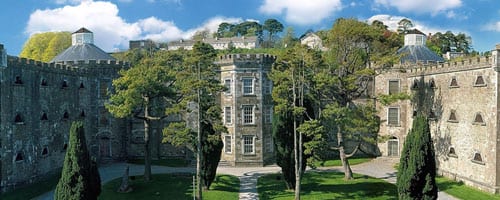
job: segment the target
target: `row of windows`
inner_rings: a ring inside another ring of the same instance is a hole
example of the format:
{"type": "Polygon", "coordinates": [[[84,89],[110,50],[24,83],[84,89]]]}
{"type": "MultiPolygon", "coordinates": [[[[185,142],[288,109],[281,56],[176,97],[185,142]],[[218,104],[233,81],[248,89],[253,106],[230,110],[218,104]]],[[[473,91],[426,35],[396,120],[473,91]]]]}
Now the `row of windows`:
{"type": "MultiPolygon", "coordinates": [[[[484,162],[482,156],[480,152],[475,152],[472,157],[471,161],[476,162],[474,163],[484,164],[484,162]]],[[[458,155],[457,155],[454,147],[450,147],[447,155],[450,157],[458,158],[458,155]]]]}
{"type": "MultiPolygon", "coordinates": [[[[242,86],[241,90],[243,95],[254,95],[255,93],[255,78],[251,77],[242,77],[241,80],[242,86]]],[[[226,88],[225,94],[228,95],[232,94],[232,90],[233,80],[231,79],[224,79],[224,85],[226,88]]],[[[270,94],[272,90],[272,82],[268,80],[264,79],[263,86],[263,90],[264,94],[270,94]]]]}
{"type": "MultiPolygon", "coordinates": [[[[20,162],[24,160],[25,158],[25,157],[22,151],[19,151],[16,155],[14,160],[17,162],[20,162]]],[[[45,147],[41,150],[40,155],[43,157],[48,156],[49,152],[49,151],[48,147],[45,147]]],[[[61,150],[61,152],[63,152],[67,150],[68,144],[64,144],[61,150]]]]}
{"type": "MultiPolygon", "coordinates": [[[[389,80],[388,83],[388,94],[395,94],[400,93],[400,80],[389,80]]],[[[475,80],[472,86],[479,87],[487,86],[485,79],[482,75],[478,75],[475,80]]],[[[457,77],[453,76],[449,82],[449,83],[448,87],[452,88],[456,88],[460,87],[460,86],[458,82],[457,77]]],[[[411,89],[414,90],[418,89],[422,87],[422,83],[419,79],[415,79],[412,84],[411,89]]],[[[435,83],[434,79],[430,79],[427,84],[429,88],[435,88],[437,87],[435,83]]]]}
{"type": "MultiPolygon", "coordinates": [[[[14,120],[15,123],[24,123],[25,120],[24,119],[23,115],[22,115],[18,113],[15,117],[14,120]]],[[[40,118],[41,121],[45,121],[49,119],[47,113],[43,112],[40,118]]],[[[62,119],[69,119],[70,115],[69,115],[68,111],[65,111],[62,116],[62,119]]],[[[81,110],[80,114],[79,112],[79,117],[85,117],[85,111],[83,110],[81,110]]]]}
{"type": "MultiPolygon", "coordinates": [[[[17,85],[23,85],[24,83],[24,81],[18,76],[16,76],[15,79],[14,84],[17,85]]],[[[61,88],[68,88],[69,86],[68,81],[64,79],[65,80],[62,80],[60,84],[61,88]]],[[[49,85],[46,79],[42,79],[40,85],[43,86],[47,86],[49,85]]],[[[85,86],[83,82],[80,82],[79,88],[81,89],[85,88],[85,86]]]]}
{"type": "MultiPolygon", "coordinates": [[[[242,110],[241,109],[242,117],[242,124],[255,124],[255,114],[254,109],[255,111],[255,106],[253,105],[243,105],[241,106],[242,110]]],[[[266,106],[263,111],[263,113],[264,123],[268,124],[272,123],[273,108],[269,106],[266,106]]],[[[224,122],[226,125],[230,125],[233,123],[232,114],[232,108],[231,106],[227,106],[225,107],[224,108],[224,122]]]]}
{"type": "MultiPolygon", "coordinates": [[[[477,112],[474,117],[473,123],[476,124],[482,125],[486,125],[486,124],[482,115],[480,112],[477,112]]],[[[454,123],[458,122],[458,118],[455,110],[451,109],[453,110],[450,110],[450,114],[448,118],[448,122],[454,122],[454,123]]]]}
{"type": "MultiPolygon", "coordinates": [[[[255,141],[256,137],[253,135],[243,135],[242,138],[242,153],[245,154],[254,154],[255,152],[255,141]]],[[[224,152],[228,154],[232,153],[233,152],[232,147],[232,136],[225,136],[224,139],[224,152]]]]}
{"type": "MultiPolygon", "coordinates": [[[[400,111],[398,107],[389,107],[387,111],[387,117],[388,125],[397,126],[399,126],[400,116],[400,111]]],[[[480,125],[486,125],[485,121],[481,113],[477,112],[474,117],[473,122],[473,124],[480,125]]],[[[456,110],[450,110],[450,114],[447,121],[450,122],[457,123],[458,121],[456,110]]],[[[431,111],[429,115],[429,119],[431,119],[435,118],[435,114],[431,111]]],[[[415,110],[413,113],[414,117],[416,113],[416,111],[415,110]]]]}

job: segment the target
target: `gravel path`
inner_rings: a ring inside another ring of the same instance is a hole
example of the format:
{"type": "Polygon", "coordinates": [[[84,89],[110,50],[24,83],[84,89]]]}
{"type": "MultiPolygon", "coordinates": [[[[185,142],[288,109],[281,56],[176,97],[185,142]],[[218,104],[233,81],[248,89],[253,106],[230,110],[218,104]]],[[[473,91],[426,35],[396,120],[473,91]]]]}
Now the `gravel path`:
{"type": "MultiPolygon", "coordinates": [[[[225,167],[227,166],[217,168],[217,173],[233,175],[239,177],[240,181],[240,189],[239,200],[258,200],[257,185],[257,178],[265,174],[278,172],[282,169],[276,166],[256,167],[225,167]]],[[[353,173],[363,174],[382,179],[391,183],[396,183],[396,173],[393,166],[399,160],[390,158],[378,158],[368,162],[352,166],[353,173]]],[[[102,182],[105,183],[122,176],[127,165],[126,163],[116,163],[99,168],[102,182]]],[[[152,166],[152,172],[156,174],[167,173],[176,173],[180,172],[189,173],[194,173],[196,169],[185,167],[181,168],[157,166],[152,166]]],[[[142,175],[144,169],[143,165],[128,164],[129,168],[129,175],[142,175]]],[[[53,190],[33,199],[38,200],[53,200],[53,190]]],[[[438,197],[439,200],[454,200],[457,199],[443,192],[439,192],[438,197]]],[[[341,166],[315,169],[321,171],[342,171],[341,166]]]]}

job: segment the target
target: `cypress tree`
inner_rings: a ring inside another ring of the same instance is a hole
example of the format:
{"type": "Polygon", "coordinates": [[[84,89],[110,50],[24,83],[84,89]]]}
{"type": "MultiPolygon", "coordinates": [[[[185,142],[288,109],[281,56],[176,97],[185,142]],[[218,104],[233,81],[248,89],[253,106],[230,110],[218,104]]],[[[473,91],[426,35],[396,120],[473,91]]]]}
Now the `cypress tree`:
{"type": "Polygon", "coordinates": [[[220,160],[223,147],[223,143],[220,134],[217,134],[213,127],[211,123],[202,123],[203,128],[202,135],[203,139],[202,142],[202,165],[201,165],[203,184],[203,190],[209,190],[210,186],[214,180],[216,175],[216,171],[220,160]]]}
{"type": "Polygon", "coordinates": [[[56,187],[54,195],[54,200],[81,199],[90,200],[97,199],[100,192],[100,178],[97,169],[97,165],[93,164],[92,163],[87,147],[84,132],[83,123],[79,121],[77,122],[73,122],[70,130],[69,145],[66,153],[61,177],[56,187]]]}
{"type": "Polygon", "coordinates": [[[414,121],[405,141],[399,165],[397,177],[397,186],[399,199],[405,200],[420,199],[424,200],[433,199],[437,199],[437,188],[435,180],[436,172],[435,154],[430,132],[429,125],[426,117],[421,114],[418,114],[414,121]]]}

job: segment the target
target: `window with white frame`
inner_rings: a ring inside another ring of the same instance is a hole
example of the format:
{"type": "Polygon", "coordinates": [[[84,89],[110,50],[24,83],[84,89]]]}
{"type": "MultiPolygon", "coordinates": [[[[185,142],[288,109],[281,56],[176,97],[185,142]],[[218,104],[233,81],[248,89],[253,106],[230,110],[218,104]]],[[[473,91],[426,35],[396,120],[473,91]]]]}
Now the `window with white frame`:
{"type": "Polygon", "coordinates": [[[230,136],[225,136],[224,141],[224,148],[225,153],[232,153],[232,137],[230,136]]]}
{"type": "Polygon", "coordinates": [[[263,115],[264,119],[264,123],[270,124],[271,122],[272,124],[272,120],[273,108],[270,106],[266,107],[265,107],[263,115]]]}
{"type": "Polygon", "coordinates": [[[399,108],[391,107],[393,108],[388,108],[388,115],[387,117],[388,125],[397,126],[399,125],[399,108]]]}
{"type": "Polygon", "coordinates": [[[224,93],[227,95],[231,94],[232,92],[232,86],[231,88],[232,84],[231,85],[232,80],[230,79],[225,79],[224,81],[224,85],[226,89],[224,93]]]}
{"type": "Polygon", "coordinates": [[[225,124],[232,124],[232,107],[228,106],[227,105],[224,109],[224,120],[225,124]]]}
{"type": "Polygon", "coordinates": [[[252,105],[243,105],[242,108],[242,116],[243,124],[254,124],[254,112],[253,110],[254,106],[252,105]]]}
{"type": "Polygon", "coordinates": [[[242,87],[243,95],[249,95],[254,94],[254,84],[253,77],[246,77],[242,78],[242,87]]]}
{"type": "Polygon", "coordinates": [[[243,135],[242,141],[243,145],[243,154],[253,154],[254,152],[254,136],[252,135],[243,135]]]}

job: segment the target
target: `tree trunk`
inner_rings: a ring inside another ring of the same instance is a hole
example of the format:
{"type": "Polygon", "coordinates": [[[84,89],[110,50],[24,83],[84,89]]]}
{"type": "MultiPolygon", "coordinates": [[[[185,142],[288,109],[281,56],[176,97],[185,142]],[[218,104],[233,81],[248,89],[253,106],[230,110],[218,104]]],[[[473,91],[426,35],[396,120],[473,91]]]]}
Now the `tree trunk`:
{"type": "Polygon", "coordinates": [[[146,181],[147,182],[152,180],[151,175],[151,163],[150,136],[150,128],[149,130],[150,121],[146,118],[149,116],[148,113],[148,109],[147,102],[144,111],[144,112],[146,119],[144,119],[144,139],[145,143],[144,145],[145,151],[144,156],[145,154],[145,160],[144,181],[146,181]]]}
{"type": "Polygon", "coordinates": [[[300,158],[299,154],[300,154],[298,146],[302,144],[298,144],[297,125],[297,120],[295,114],[296,102],[297,96],[296,92],[295,79],[293,79],[292,84],[293,84],[292,88],[293,94],[293,119],[294,149],[295,169],[295,200],[300,200],[300,189],[301,191],[300,185],[301,179],[300,181],[301,176],[300,169],[301,171],[300,159],[298,158],[300,158]]]}
{"type": "Polygon", "coordinates": [[[352,171],[349,164],[348,159],[346,155],[345,150],[342,131],[340,126],[337,126],[337,130],[338,130],[337,134],[338,146],[339,150],[339,154],[342,164],[344,171],[344,178],[345,180],[349,180],[353,179],[352,171]]]}

